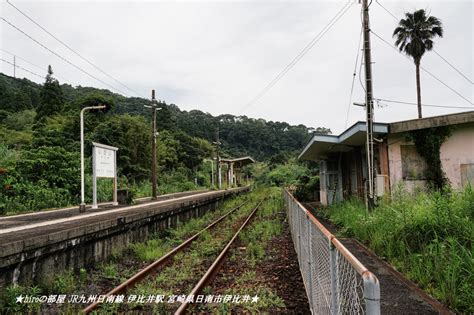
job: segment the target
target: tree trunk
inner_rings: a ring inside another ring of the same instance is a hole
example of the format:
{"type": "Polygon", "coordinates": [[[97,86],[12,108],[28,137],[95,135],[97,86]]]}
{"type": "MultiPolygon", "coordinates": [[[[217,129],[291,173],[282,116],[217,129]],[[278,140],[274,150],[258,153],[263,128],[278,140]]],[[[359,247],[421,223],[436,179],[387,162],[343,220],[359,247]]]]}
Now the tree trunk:
{"type": "Polygon", "coordinates": [[[421,96],[420,75],[420,61],[418,60],[419,61],[415,61],[416,69],[416,78],[417,92],[417,96],[418,114],[418,118],[422,118],[421,96]]]}

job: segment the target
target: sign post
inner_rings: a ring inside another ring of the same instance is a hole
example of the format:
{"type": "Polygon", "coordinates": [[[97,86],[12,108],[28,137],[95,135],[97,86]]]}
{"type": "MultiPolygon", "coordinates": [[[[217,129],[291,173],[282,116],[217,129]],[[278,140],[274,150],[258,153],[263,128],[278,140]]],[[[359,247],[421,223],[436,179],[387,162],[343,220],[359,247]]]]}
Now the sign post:
{"type": "Polygon", "coordinates": [[[93,150],[92,154],[93,160],[93,200],[92,209],[98,209],[97,200],[97,178],[113,178],[113,205],[118,205],[117,198],[117,182],[116,153],[118,148],[94,142],[92,142],[93,146],[93,150]]]}

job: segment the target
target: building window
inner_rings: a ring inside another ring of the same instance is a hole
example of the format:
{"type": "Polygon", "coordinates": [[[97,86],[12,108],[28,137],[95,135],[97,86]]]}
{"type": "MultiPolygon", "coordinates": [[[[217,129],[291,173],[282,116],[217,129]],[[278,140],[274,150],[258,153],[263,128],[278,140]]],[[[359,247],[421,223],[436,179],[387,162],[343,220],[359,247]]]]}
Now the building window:
{"type": "Polygon", "coordinates": [[[422,157],[417,153],[415,145],[401,145],[402,174],[403,180],[426,180],[426,163],[422,157]]]}
{"type": "Polygon", "coordinates": [[[461,175],[461,182],[462,186],[466,186],[469,185],[473,187],[474,187],[474,164],[462,164],[460,165],[461,175]]]}

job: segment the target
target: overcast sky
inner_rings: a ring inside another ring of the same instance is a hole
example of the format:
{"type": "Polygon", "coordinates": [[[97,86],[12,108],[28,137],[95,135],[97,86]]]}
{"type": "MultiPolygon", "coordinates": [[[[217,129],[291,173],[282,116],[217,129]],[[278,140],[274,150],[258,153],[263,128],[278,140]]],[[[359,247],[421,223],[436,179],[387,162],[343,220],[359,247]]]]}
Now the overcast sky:
{"type": "MultiPolygon", "coordinates": [[[[151,2],[125,1],[15,1],[11,2],[60,39],[124,84],[142,95],[149,96],[152,89],[156,89],[158,98],[177,105],[184,110],[198,109],[215,115],[226,113],[317,127],[329,127],[337,134],[345,129],[352,80],[361,26],[360,14],[361,4],[354,0],[347,12],[283,78],[257,102],[244,106],[253,98],[273,79],[338,12],[347,1],[155,1],[151,2]]],[[[399,18],[407,11],[423,8],[442,20],[445,33],[443,38],[435,40],[435,50],[474,81],[473,1],[378,1],[399,18]]],[[[372,35],[374,89],[375,97],[416,103],[415,64],[372,35]]],[[[1,48],[18,56],[16,64],[41,75],[45,74],[47,65],[51,64],[60,82],[104,88],[109,88],[84,74],[46,50],[4,22],[0,20],[1,48]],[[20,58],[43,68],[38,69],[20,58]]],[[[136,95],[90,66],[37,27],[3,0],[0,7],[1,16],[49,48],[100,79],[131,95],[136,95]]],[[[422,65],[473,103],[473,86],[431,51],[422,58],[422,65]]],[[[428,104],[468,107],[474,106],[422,71],[422,102],[428,104]]],[[[370,8],[371,29],[390,42],[396,21],[374,0],[370,8]]],[[[387,122],[418,117],[416,106],[395,104],[376,108],[375,115],[377,121],[387,122]]],[[[365,109],[350,105],[348,124],[365,119],[365,109]]],[[[469,110],[424,107],[424,116],[436,115],[469,110]]],[[[357,74],[352,102],[364,102],[364,93],[357,74]]],[[[26,77],[37,82],[45,81],[18,68],[16,77],[26,77]]],[[[9,75],[13,74],[12,66],[1,61],[0,71],[9,75]]],[[[13,62],[13,56],[0,50],[1,58],[13,62]]]]}

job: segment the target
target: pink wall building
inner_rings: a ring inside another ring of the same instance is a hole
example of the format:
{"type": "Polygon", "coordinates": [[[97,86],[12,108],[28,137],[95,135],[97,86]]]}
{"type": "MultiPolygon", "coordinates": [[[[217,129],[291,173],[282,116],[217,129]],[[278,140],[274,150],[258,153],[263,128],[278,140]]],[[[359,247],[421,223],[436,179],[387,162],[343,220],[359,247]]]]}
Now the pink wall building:
{"type": "MultiPolygon", "coordinates": [[[[400,185],[411,191],[418,188],[423,189],[427,184],[426,162],[418,153],[417,148],[409,139],[408,135],[417,130],[436,128],[448,128],[450,132],[449,136],[443,143],[440,150],[440,157],[444,173],[453,189],[461,189],[467,185],[474,185],[474,111],[469,112],[402,121],[388,124],[382,123],[374,123],[374,134],[377,141],[375,148],[376,190],[378,196],[390,195],[396,186],[400,185]]],[[[352,196],[364,198],[367,184],[366,173],[365,133],[366,129],[365,122],[358,122],[338,136],[334,135],[314,135],[300,155],[298,159],[320,161],[320,200],[322,204],[328,204],[348,198],[352,196]]]]}

